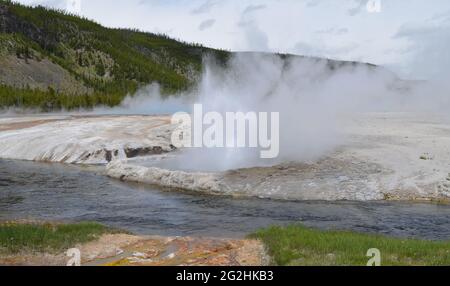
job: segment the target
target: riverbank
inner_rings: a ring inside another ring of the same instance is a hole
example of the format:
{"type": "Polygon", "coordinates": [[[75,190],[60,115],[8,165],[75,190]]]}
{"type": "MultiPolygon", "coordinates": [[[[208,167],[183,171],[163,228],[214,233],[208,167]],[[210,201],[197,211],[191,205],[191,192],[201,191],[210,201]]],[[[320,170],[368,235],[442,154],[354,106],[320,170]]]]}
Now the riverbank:
{"type": "Polygon", "coordinates": [[[11,222],[0,224],[0,265],[59,266],[66,266],[71,257],[67,257],[66,250],[73,248],[79,249],[80,256],[80,264],[84,266],[220,266],[258,266],[265,265],[269,262],[261,242],[251,239],[244,239],[240,240],[232,239],[183,237],[137,236],[115,229],[111,229],[95,223],[63,224],[11,222]]]}
{"type": "Polygon", "coordinates": [[[168,116],[89,116],[61,115],[0,118],[0,158],[7,159],[52,162],[87,165],[94,164],[105,166],[105,175],[121,180],[149,184],[153,186],[204,194],[215,194],[242,197],[255,197],[282,200],[305,201],[323,200],[332,201],[346,200],[357,201],[373,201],[382,200],[450,202],[450,125],[434,115],[401,113],[371,113],[343,119],[342,142],[332,151],[313,161],[281,163],[264,167],[251,166],[241,169],[214,171],[208,169],[188,171],[193,159],[183,154],[183,150],[175,150],[170,141],[172,126],[168,116]],[[176,165],[165,164],[166,153],[178,158],[176,165]],[[154,159],[156,155],[161,163],[147,166],[146,159],[154,159]]]}
{"type": "Polygon", "coordinates": [[[265,265],[294,266],[365,266],[371,257],[366,256],[369,249],[378,249],[382,266],[450,266],[450,242],[392,238],[384,236],[340,231],[327,231],[308,228],[297,224],[285,227],[271,227],[257,231],[246,239],[236,239],[187,237],[137,236],[119,230],[108,228],[96,223],[62,224],[13,222],[0,224],[0,265],[66,265],[70,258],[65,253],[68,248],[77,248],[80,254],[80,264],[84,266],[261,266],[265,265]]]}
{"type": "Polygon", "coordinates": [[[292,225],[287,227],[273,227],[256,232],[251,237],[262,241],[267,248],[273,264],[282,266],[363,266],[378,253],[381,266],[450,266],[450,241],[433,241],[391,238],[384,236],[341,231],[323,231],[298,225],[292,225]]]}
{"type": "Polygon", "coordinates": [[[382,234],[399,237],[414,237],[420,239],[450,239],[450,206],[444,204],[392,201],[363,202],[359,201],[295,201],[231,197],[166,190],[144,184],[123,182],[101,175],[102,167],[90,167],[75,165],[8,160],[0,160],[0,220],[31,219],[35,220],[72,222],[95,221],[140,235],[220,237],[242,239],[249,233],[274,225],[284,225],[301,222],[306,225],[326,229],[333,227],[346,230],[382,234]]]}

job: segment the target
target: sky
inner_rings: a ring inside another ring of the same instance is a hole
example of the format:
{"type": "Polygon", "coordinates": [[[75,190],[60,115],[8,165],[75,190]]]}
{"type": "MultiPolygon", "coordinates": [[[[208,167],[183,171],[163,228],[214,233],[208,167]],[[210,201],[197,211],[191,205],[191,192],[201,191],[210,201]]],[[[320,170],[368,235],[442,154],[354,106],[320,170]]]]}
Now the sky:
{"type": "Polygon", "coordinates": [[[94,20],[107,27],[134,28],[149,32],[162,33],[183,41],[200,43],[210,47],[236,51],[258,51],[287,53],[336,59],[368,62],[389,68],[405,78],[412,79],[449,78],[450,71],[450,1],[445,0],[254,0],[20,0],[21,4],[42,5],[67,10],[94,20]]]}

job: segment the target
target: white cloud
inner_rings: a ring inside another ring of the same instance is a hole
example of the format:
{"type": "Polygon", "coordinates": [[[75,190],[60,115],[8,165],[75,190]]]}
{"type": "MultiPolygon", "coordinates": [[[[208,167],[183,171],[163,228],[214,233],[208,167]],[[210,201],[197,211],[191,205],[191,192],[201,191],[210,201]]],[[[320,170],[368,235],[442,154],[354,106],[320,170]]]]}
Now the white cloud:
{"type": "Polygon", "coordinates": [[[245,14],[254,12],[260,10],[266,9],[267,6],[265,5],[250,5],[248,6],[247,6],[243,12],[245,14]]]}
{"type": "Polygon", "coordinates": [[[320,34],[333,35],[343,35],[348,33],[350,31],[346,28],[337,28],[333,27],[333,28],[324,29],[316,31],[316,33],[320,34]]]}
{"type": "Polygon", "coordinates": [[[352,5],[354,6],[349,9],[348,10],[348,15],[353,16],[354,16],[360,13],[366,8],[367,2],[369,0],[353,0],[354,4],[352,5]]]}
{"type": "Polygon", "coordinates": [[[450,25],[441,25],[437,26],[433,25],[428,26],[416,25],[405,25],[399,29],[398,33],[393,37],[399,39],[406,39],[409,44],[409,49],[405,51],[408,56],[408,60],[406,64],[409,66],[408,71],[412,75],[421,79],[427,79],[432,78],[442,80],[447,80],[450,74],[450,53],[448,52],[450,45],[450,25]]]}
{"type": "Polygon", "coordinates": [[[321,57],[334,58],[338,55],[344,55],[350,53],[359,46],[355,43],[344,46],[336,46],[330,47],[323,43],[317,43],[313,45],[303,42],[299,42],[294,46],[294,50],[299,54],[307,56],[321,57]]]}
{"type": "Polygon", "coordinates": [[[245,31],[244,36],[245,34],[245,41],[244,39],[245,44],[243,49],[250,51],[261,51],[265,52],[270,51],[269,46],[269,40],[267,34],[263,31],[254,23],[250,23],[244,27],[245,31]]]}
{"type": "Polygon", "coordinates": [[[199,30],[202,31],[203,31],[210,28],[215,24],[216,20],[214,19],[210,19],[203,21],[199,26],[199,30]]]}
{"type": "Polygon", "coordinates": [[[219,2],[218,0],[206,0],[205,2],[196,8],[191,11],[192,14],[202,14],[210,12],[215,5],[216,7],[219,2]]]}

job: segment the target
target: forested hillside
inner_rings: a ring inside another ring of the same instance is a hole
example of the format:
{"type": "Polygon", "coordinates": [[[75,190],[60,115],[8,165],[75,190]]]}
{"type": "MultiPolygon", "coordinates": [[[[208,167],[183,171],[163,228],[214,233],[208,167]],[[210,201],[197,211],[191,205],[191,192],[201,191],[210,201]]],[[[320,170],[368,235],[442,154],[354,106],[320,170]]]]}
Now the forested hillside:
{"type": "Polygon", "coordinates": [[[210,52],[220,60],[225,61],[229,53],[173,40],[163,35],[158,35],[131,30],[105,28],[94,22],[75,16],[42,7],[31,8],[6,1],[0,1],[0,89],[1,105],[6,106],[40,107],[48,109],[87,107],[99,104],[117,105],[127,93],[132,93],[141,85],[156,82],[160,83],[164,93],[188,88],[197,78],[201,69],[202,57],[210,52]]]}
{"type": "MultiPolygon", "coordinates": [[[[133,94],[139,87],[154,82],[160,83],[163,94],[187,89],[195,83],[201,73],[203,57],[208,54],[216,58],[219,63],[225,64],[232,53],[174,40],[166,36],[125,29],[113,29],[107,28],[87,19],[42,7],[28,7],[8,1],[0,0],[0,107],[26,107],[39,108],[45,111],[63,109],[71,109],[101,105],[114,106],[120,103],[127,94],[133,94]]],[[[347,64],[355,65],[359,63],[334,61],[329,60],[329,64],[331,69],[347,64]]]]}

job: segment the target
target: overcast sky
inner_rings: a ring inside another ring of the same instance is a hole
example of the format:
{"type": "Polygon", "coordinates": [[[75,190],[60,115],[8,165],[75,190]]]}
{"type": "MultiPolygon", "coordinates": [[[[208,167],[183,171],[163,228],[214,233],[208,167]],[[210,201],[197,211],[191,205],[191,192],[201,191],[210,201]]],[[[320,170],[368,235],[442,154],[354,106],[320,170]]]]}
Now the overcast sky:
{"type": "Polygon", "coordinates": [[[436,77],[447,78],[450,74],[450,1],[446,0],[260,0],[80,0],[43,0],[20,0],[21,3],[34,5],[39,4],[64,9],[69,9],[109,27],[138,28],[145,31],[163,33],[185,41],[202,43],[207,46],[236,51],[250,50],[289,53],[368,62],[386,66],[408,78],[425,78],[436,77]],[[376,3],[368,6],[367,1],[376,3]],[[68,4],[75,1],[74,5],[68,4]]]}

